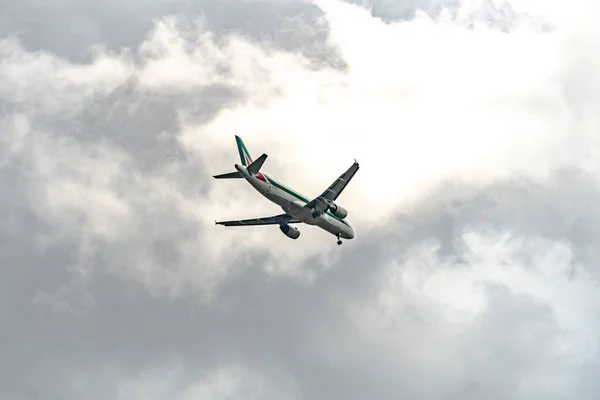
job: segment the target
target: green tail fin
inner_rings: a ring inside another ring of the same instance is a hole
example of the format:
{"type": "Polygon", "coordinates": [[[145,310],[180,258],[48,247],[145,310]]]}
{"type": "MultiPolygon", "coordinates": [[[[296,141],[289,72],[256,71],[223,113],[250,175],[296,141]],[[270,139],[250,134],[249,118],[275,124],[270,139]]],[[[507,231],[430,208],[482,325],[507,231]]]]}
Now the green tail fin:
{"type": "Polygon", "coordinates": [[[252,164],[253,160],[245,145],[243,141],[238,135],[235,136],[238,149],[240,158],[242,165],[246,167],[252,164]]]}

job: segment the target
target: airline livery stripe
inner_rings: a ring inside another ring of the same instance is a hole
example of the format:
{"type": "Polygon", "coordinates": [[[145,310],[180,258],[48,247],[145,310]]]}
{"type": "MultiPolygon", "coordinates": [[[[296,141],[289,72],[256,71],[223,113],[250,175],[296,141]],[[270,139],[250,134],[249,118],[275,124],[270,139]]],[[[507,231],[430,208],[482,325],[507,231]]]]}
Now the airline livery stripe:
{"type": "MultiPolygon", "coordinates": [[[[311,202],[307,198],[293,191],[278,183],[272,179],[267,176],[263,174],[263,176],[265,176],[269,182],[279,189],[284,191],[289,194],[306,203],[311,202]]],[[[346,225],[348,225],[345,221],[336,216],[329,212],[326,212],[327,215],[333,218],[346,225]]]]}
{"type": "Polygon", "coordinates": [[[291,195],[306,203],[307,203],[311,200],[309,200],[303,196],[285,187],[273,180],[269,178],[270,183],[272,184],[279,189],[282,190],[291,195]]]}
{"type": "Polygon", "coordinates": [[[240,159],[243,165],[243,166],[247,166],[246,159],[243,153],[241,146],[238,146],[238,148],[240,159]]]}

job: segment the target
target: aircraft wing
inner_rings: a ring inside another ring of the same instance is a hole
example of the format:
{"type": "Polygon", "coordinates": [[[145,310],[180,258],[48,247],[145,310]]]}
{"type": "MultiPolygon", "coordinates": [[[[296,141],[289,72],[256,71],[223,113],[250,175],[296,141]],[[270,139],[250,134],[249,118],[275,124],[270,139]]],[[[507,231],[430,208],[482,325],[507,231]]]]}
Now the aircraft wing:
{"type": "Polygon", "coordinates": [[[359,168],[359,164],[355,160],[353,165],[345,172],[336,179],[320,196],[306,204],[305,207],[310,208],[314,208],[320,212],[324,212],[327,208],[329,203],[337,199],[357,172],[359,168]]]}
{"type": "Polygon", "coordinates": [[[302,222],[287,214],[282,214],[274,216],[268,217],[239,220],[223,221],[219,222],[215,221],[216,225],[233,226],[251,226],[285,224],[298,223],[302,222]]]}

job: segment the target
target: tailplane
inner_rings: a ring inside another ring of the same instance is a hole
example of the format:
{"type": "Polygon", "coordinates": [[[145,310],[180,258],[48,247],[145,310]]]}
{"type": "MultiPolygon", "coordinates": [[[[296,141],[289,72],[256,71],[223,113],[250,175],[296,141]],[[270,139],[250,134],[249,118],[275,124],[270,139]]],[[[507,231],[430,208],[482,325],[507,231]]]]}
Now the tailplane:
{"type": "Polygon", "coordinates": [[[217,175],[214,176],[215,179],[239,179],[244,177],[237,171],[234,172],[217,175]]]}
{"type": "Polygon", "coordinates": [[[253,175],[254,175],[258,174],[267,157],[268,157],[267,154],[262,154],[259,158],[251,163],[247,168],[248,172],[249,172],[253,175]]]}
{"type": "MultiPolygon", "coordinates": [[[[257,160],[253,160],[245,145],[243,141],[240,137],[236,135],[235,137],[238,150],[241,162],[244,167],[247,168],[248,172],[252,175],[258,174],[267,157],[267,154],[262,154],[257,160]]],[[[213,176],[216,179],[240,179],[244,177],[239,171],[232,172],[213,176]]]]}

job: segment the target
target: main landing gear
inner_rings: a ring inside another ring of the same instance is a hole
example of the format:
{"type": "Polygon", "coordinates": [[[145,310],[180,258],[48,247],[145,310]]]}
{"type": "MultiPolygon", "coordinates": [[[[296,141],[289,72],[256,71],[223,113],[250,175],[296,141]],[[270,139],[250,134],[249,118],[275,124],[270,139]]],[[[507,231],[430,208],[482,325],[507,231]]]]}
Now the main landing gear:
{"type": "Polygon", "coordinates": [[[340,240],[340,235],[338,235],[340,234],[336,235],[338,240],[337,243],[337,245],[341,245],[342,243],[341,238],[340,240]]]}

